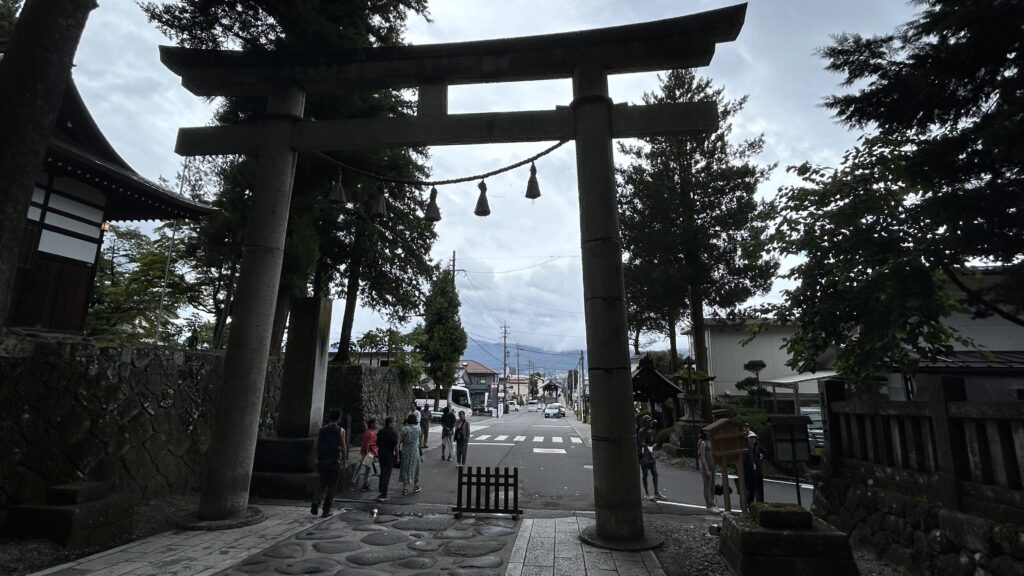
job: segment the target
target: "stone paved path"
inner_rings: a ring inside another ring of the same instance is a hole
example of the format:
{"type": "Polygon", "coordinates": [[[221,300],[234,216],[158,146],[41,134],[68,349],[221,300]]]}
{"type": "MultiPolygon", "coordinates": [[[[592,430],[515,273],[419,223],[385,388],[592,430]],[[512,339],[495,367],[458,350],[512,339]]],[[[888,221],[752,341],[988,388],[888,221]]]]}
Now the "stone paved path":
{"type": "Polygon", "coordinates": [[[448,574],[452,576],[500,576],[506,565],[516,533],[516,521],[504,518],[464,518],[458,521],[450,515],[407,516],[377,515],[361,510],[349,510],[297,534],[256,555],[252,556],[223,572],[223,576],[276,576],[280,574],[321,574],[337,576],[422,576],[448,574]]]}
{"type": "Polygon", "coordinates": [[[36,573],[40,576],[214,576],[271,576],[301,574],[321,574],[325,576],[581,576],[665,576],[653,553],[613,553],[583,545],[578,538],[580,531],[593,523],[591,518],[579,517],[526,519],[515,522],[509,518],[453,518],[451,514],[431,514],[399,515],[400,507],[379,507],[375,516],[372,508],[345,510],[324,521],[309,514],[308,507],[261,505],[268,520],[253,526],[214,532],[171,531],[36,573]]]}

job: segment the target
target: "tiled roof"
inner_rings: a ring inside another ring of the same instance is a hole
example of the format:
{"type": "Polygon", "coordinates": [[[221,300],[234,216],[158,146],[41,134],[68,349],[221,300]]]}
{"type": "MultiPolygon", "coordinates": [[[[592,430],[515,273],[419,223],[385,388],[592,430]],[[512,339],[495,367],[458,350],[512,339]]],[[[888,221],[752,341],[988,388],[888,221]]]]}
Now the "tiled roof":
{"type": "Polygon", "coordinates": [[[498,374],[497,372],[477,361],[469,359],[460,359],[460,365],[465,365],[465,369],[468,374],[498,374]]]}

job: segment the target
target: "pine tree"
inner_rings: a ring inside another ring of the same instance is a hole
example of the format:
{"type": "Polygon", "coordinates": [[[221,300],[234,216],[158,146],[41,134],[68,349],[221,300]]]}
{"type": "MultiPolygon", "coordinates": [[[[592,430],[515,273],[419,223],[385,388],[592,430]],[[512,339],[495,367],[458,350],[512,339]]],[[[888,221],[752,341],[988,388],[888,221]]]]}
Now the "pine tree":
{"type": "Polygon", "coordinates": [[[774,166],[761,166],[752,161],[764,148],[764,136],[731,144],[732,119],[743,107],[747,98],[731,101],[724,99],[723,90],[688,70],[673,70],[662,77],[659,91],[644,95],[644,104],[708,101],[716,103],[719,117],[718,131],[698,136],[642,139],[642,145],[620,145],[619,149],[631,162],[618,171],[620,221],[625,261],[627,294],[642,294],[634,301],[632,314],[652,313],[663,321],[670,340],[670,359],[676,359],[675,337],[679,321],[688,314],[692,321],[697,368],[707,371],[707,351],[703,336],[705,307],[729,311],[753,296],[769,289],[779,263],[766,254],[766,234],[774,214],[772,205],[754,197],[759,184],[765,181],[774,166]]]}
{"type": "MultiPolygon", "coordinates": [[[[293,296],[329,294],[332,288],[346,297],[339,360],[346,360],[355,310],[360,301],[396,322],[404,322],[423,305],[424,286],[432,271],[428,253],[436,236],[433,225],[420,218],[424,205],[423,190],[411,185],[384,183],[345,169],[343,181],[352,203],[351,207],[334,207],[326,200],[332,183],[339,175],[339,167],[320,158],[301,156],[296,170],[285,255],[271,349],[278,349],[283,336],[288,303],[293,296]],[[382,221],[370,217],[371,205],[384,193],[389,206],[389,219],[382,221]]],[[[198,48],[238,47],[256,50],[291,49],[327,50],[401,44],[407,18],[411,15],[427,16],[425,0],[393,0],[371,3],[336,0],[304,0],[297,2],[235,2],[228,0],[181,0],[174,4],[142,3],[143,9],[160,30],[183,46],[198,48]]],[[[398,91],[383,91],[308,95],[305,115],[325,119],[406,115],[414,111],[413,103],[398,91]]],[[[339,160],[361,170],[401,180],[422,180],[428,176],[425,148],[333,155],[339,160]]],[[[261,112],[261,102],[232,97],[216,113],[217,122],[232,123],[256,118],[261,112]]]]}
{"type": "Polygon", "coordinates": [[[420,350],[427,374],[432,378],[438,391],[449,388],[454,382],[457,370],[456,366],[467,345],[467,335],[462,326],[459,314],[460,304],[453,273],[449,270],[442,270],[437,274],[425,303],[423,332],[420,350]]]}

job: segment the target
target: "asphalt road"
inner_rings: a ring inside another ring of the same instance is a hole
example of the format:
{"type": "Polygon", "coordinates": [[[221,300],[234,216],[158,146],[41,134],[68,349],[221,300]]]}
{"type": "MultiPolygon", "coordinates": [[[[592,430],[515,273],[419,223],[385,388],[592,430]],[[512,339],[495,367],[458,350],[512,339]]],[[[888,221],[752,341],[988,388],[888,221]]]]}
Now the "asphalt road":
{"type": "MultiPolygon", "coordinates": [[[[570,410],[565,418],[544,418],[543,412],[528,412],[524,410],[496,418],[473,416],[471,420],[471,435],[467,462],[468,466],[518,467],[520,476],[520,506],[525,509],[578,511],[594,509],[592,457],[589,425],[579,422],[570,410]]],[[[454,505],[457,479],[455,461],[442,461],[440,457],[440,428],[435,424],[429,435],[429,448],[425,451],[421,469],[421,493],[402,496],[397,469],[393,475],[391,488],[392,504],[409,503],[454,505]]],[[[661,491],[668,497],[664,502],[643,501],[645,513],[672,514],[705,514],[701,478],[698,470],[684,469],[660,461],[658,467],[661,491]]],[[[774,502],[796,502],[796,490],[792,482],[765,480],[766,501],[774,502]]],[[[347,494],[343,497],[363,500],[377,497],[375,491],[347,494]]],[[[803,505],[809,508],[813,493],[810,486],[802,485],[803,505]]],[[[724,506],[720,496],[717,505],[724,506]]],[[[370,485],[377,487],[374,478],[370,485]]]]}

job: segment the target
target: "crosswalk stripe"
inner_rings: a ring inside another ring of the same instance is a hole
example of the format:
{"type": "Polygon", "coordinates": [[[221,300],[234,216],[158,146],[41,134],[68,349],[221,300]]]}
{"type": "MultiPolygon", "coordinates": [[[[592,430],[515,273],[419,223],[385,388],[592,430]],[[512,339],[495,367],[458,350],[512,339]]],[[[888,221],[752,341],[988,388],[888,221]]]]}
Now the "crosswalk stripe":
{"type": "Polygon", "coordinates": [[[542,442],[544,438],[543,436],[536,436],[533,438],[533,442],[542,442]]]}
{"type": "Polygon", "coordinates": [[[517,442],[524,441],[526,438],[526,436],[519,435],[521,436],[515,436],[514,441],[517,442]]]}
{"type": "Polygon", "coordinates": [[[491,435],[479,435],[481,436],[477,436],[473,439],[480,441],[481,440],[486,440],[491,437],[489,436],[491,435]]]}
{"type": "Polygon", "coordinates": [[[580,444],[583,443],[582,439],[579,437],[570,437],[572,443],[580,444]]]}
{"type": "Polygon", "coordinates": [[[495,441],[502,441],[507,439],[508,437],[508,435],[499,435],[494,438],[495,441]]]}
{"type": "Polygon", "coordinates": [[[555,443],[561,443],[563,442],[563,438],[561,437],[552,437],[552,441],[555,443]]]}

